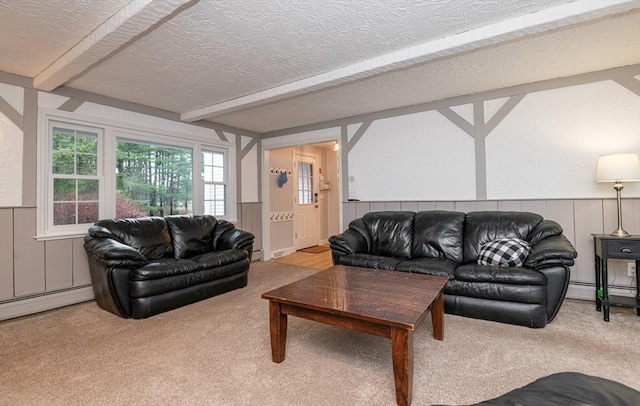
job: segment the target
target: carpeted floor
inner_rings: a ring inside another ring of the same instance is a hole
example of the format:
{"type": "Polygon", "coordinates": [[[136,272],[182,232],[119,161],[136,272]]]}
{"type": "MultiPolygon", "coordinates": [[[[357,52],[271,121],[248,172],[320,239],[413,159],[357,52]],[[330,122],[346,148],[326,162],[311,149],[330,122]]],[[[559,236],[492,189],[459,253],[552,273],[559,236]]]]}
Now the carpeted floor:
{"type": "MultiPolygon", "coordinates": [[[[260,297],[261,293],[319,271],[315,269],[260,262],[251,264],[249,287],[235,291],[144,320],[121,319],[98,308],[94,301],[0,323],[0,405],[394,405],[395,401],[390,342],[382,338],[356,333],[293,317],[289,318],[286,360],[280,364],[271,363],[268,323],[268,302],[260,297]]],[[[640,389],[640,322],[633,309],[613,308],[610,324],[604,322],[592,303],[566,300],[555,321],[542,330],[445,315],[445,341],[432,340],[430,317],[414,334],[414,356],[413,405],[470,403],[497,396],[553,372],[574,371],[601,376],[640,389]]]]}

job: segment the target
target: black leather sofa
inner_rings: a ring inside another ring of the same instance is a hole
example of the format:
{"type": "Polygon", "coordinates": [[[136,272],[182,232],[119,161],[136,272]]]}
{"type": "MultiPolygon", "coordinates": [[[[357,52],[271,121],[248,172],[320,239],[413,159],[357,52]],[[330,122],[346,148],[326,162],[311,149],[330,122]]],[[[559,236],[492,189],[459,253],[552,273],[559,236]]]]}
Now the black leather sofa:
{"type": "Polygon", "coordinates": [[[562,233],[562,229],[555,221],[547,220],[534,213],[489,211],[464,213],[451,211],[388,211],[369,213],[351,222],[347,230],[329,239],[334,264],[446,276],[450,278],[445,288],[445,313],[537,328],[543,327],[555,317],[564,299],[568,286],[571,267],[577,254],[573,246],[562,233]],[[520,266],[495,266],[478,264],[478,256],[484,244],[507,237],[517,238],[529,244],[530,250],[520,266]]]}
{"type": "Polygon", "coordinates": [[[237,229],[230,222],[206,215],[202,216],[176,216],[105,220],[100,220],[90,227],[83,243],[87,254],[95,299],[100,307],[121,317],[144,318],[239,288],[246,286],[254,235],[248,232],[237,229]]]}
{"type": "Polygon", "coordinates": [[[503,406],[508,405],[531,406],[625,406],[640,405],[640,392],[626,385],[607,379],[575,372],[562,372],[543,377],[523,387],[515,389],[499,397],[474,404],[469,406],[503,406]]]}

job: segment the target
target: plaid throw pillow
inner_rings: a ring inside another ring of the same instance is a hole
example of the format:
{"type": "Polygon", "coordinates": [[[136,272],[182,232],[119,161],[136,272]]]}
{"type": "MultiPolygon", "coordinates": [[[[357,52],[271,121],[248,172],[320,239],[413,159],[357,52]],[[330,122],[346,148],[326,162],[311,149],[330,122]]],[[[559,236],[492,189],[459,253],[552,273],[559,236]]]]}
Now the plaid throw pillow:
{"type": "Polygon", "coordinates": [[[516,238],[504,238],[492,241],[484,245],[479,252],[477,263],[481,265],[487,265],[503,267],[514,267],[522,265],[530,250],[530,246],[526,241],[516,238]]]}

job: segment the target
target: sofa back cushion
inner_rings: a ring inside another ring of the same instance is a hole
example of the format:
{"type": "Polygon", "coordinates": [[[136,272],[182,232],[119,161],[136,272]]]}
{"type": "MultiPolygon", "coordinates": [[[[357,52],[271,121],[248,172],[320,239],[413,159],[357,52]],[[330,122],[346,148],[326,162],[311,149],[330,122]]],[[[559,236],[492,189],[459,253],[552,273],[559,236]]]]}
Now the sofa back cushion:
{"type": "Polygon", "coordinates": [[[357,227],[359,232],[367,239],[369,254],[392,257],[399,257],[410,258],[412,247],[414,212],[400,211],[383,211],[381,212],[373,212],[365,214],[362,218],[362,222],[354,222],[349,227],[357,227]]]}
{"type": "Polygon", "coordinates": [[[459,263],[463,263],[463,239],[465,214],[461,212],[447,211],[435,211],[422,211],[415,214],[413,230],[413,235],[412,258],[419,258],[423,257],[443,259],[447,259],[459,263]]]}
{"type": "Polygon", "coordinates": [[[173,256],[173,247],[168,227],[164,218],[160,217],[143,217],[141,218],[113,219],[100,220],[94,225],[103,227],[115,235],[119,241],[138,250],[147,260],[151,260],[173,256]]]}
{"type": "Polygon", "coordinates": [[[517,238],[522,240],[526,240],[530,233],[542,220],[542,216],[534,213],[521,212],[482,211],[484,212],[471,212],[466,214],[465,220],[464,243],[464,263],[476,262],[478,258],[478,254],[482,247],[489,242],[504,238],[517,238]]]}
{"type": "Polygon", "coordinates": [[[216,218],[208,215],[196,216],[169,216],[165,218],[169,228],[173,242],[173,246],[175,258],[188,258],[212,251],[213,247],[212,235],[217,223],[216,218]]]}

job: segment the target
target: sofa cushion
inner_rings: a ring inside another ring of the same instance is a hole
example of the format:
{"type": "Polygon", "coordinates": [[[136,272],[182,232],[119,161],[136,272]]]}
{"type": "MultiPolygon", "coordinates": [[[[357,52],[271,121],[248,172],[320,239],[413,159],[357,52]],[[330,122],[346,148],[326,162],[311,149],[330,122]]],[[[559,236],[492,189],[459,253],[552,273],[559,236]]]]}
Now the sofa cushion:
{"type": "Polygon", "coordinates": [[[386,270],[395,270],[396,265],[400,263],[405,258],[398,258],[376,255],[360,253],[341,255],[340,260],[341,265],[353,266],[386,270]]]}
{"type": "Polygon", "coordinates": [[[169,216],[165,218],[167,222],[172,238],[175,258],[187,258],[204,253],[209,252],[213,249],[212,240],[212,234],[217,222],[213,216],[206,215],[202,216],[169,216]]]}
{"type": "MultiPolygon", "coordinates": [[[[546,305],[547,301],[546,286],[538,285],[504,284],[500,283],[480,282],[463,282],[454,279],[449,281],[445,287],[445,297],[461,297],[481,299],[491,301],[493,306],[497,303],[503,303],[502,308],[507,312],[511,304],[518,303],[541,305],[543,313],[546,313],[546,305]]],[[[478,308],[479,313],[484,310],[478,308]]]]}
{"type": "Polygon", "coordinates": [[[463,243],[462,243],[464,228],[465,214],[461,212],[445,211],[422,211],[416,213],[414,218],[413,233],[412,258],[426,257],[451,260],[459,263],[463,263],[463,243]]]}
{"type": "Polygon", "coordinates": [[[170,292],[175,292],[182,289],[233,276],[234,275],[247,272],[248,265],[249,260],[247,259],[226,264],[222,266],[212,267],[207,267],[202,264],[196,264],[192,261],[187,259],[170,259],[171,262],[150,264],[148,267],[153,267],[159,273],[171,275],[170,277],[155,278],[151,278],[143,280],[130,280],[130,296],[133,298],[140,298],[152,296],[170,292]],[[177,270],[181,272],[171,273],[171,269],[177,270]]]}
{"type": "Polygon", "coordinates": [[[483,246],[478,255],[477,263],[481,265],[487,265],[503,267],[515,267],[522,266],[530,250],[530,246],[526,241],[515,238],[502,238],[488,243],[483,246]]]}
{"type": "Polygon", "coordinates": [[[532,285],[547,285],[547,278],[543,273],[526,267],[501,267],[473,264],[468,264],[457,267],[454,272],[455,279],[464,282],[483,282],[499,284],[532,285]]]}
{"type": "Polygon", "coordinates": [[[143,217],[141,218],[115,219],[99,220],[94,226],[102,227],[114,234],[120,242],[136,249],[149,261],[165,257],[173,257],[173,247],[168,227],[164,218],[160,217],[143,217]]]}
{"type": "Polygon", "coordinates": [[[188,259],[181,259],[167,258],[155,261],[137,269],[131,270],[130,275],[130,279],[139,281],[144,280],[159,279],[206,269],[211,269],[246,260],[248,258],[245,250],[236,249],[208,253],[188,259]]]}
{"type": "Polygon", "coordinates": [[[399,257],[410,258],[412,246],[414,212],[398,211],[386,211],[382,212],[374,212],[365,214],[362,218],[362,222],[353,222],[354,227],[363,227],[363,230],[358,230],[368,241],[369,254],[391,257],[399,257]]]}
{"type": "Polygon", "coordinates": [[[466,214],[465,221],[464,244],[464,262],[469,263],[476,262],[481,248],[487,243],[491,241],[503,238],[517,238],[525,241],[530,233],[543,218],[539,215],[534,213],[522,212],[511,212],[485,211],[483,212],[471,212],[466,214]]]}
{"type": "Polygon", "coordinates": [[[399,271],[424,274],[438,276],[446,276],[452,279],[455,268],[458,265],[454,262],[446,259],[426,258],[412,258],[414,259],[405,260],[399,263],[395,266],[395,270],[399,271]]]}

